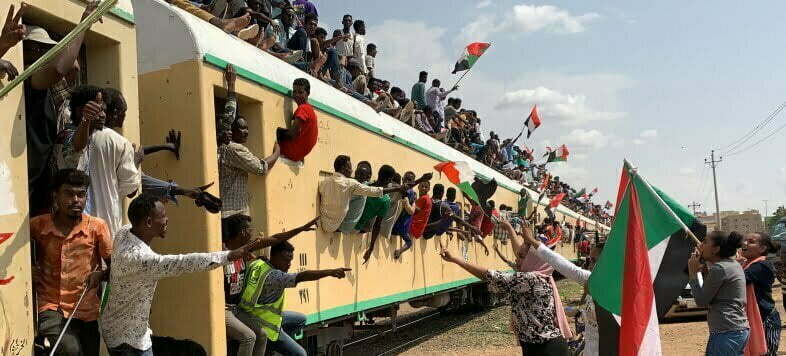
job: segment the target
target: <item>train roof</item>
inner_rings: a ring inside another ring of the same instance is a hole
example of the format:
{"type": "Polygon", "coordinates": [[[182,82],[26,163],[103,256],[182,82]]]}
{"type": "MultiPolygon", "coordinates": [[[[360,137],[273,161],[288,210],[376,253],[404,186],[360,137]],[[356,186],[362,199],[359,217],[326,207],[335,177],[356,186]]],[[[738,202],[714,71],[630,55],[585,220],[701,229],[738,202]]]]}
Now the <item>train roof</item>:
{"type": "MultiPolygon", "coordinates": [[[[239,75],[260,85],[287,95],[295,78],[307,77],[311,84],[310,103],[316,108],[340,118],[441,161],[466,161],[479,178],[496,179],[500,187],[519,192],[524,186],[457,150],[384,113],[378,113],[367,105],[346,95],[328,84],[321,81],[236,37],[228,35],[218,28],[184,11],[161,0],[135,0],[133,4],[136,23],[139,74],[144,74],[167,69],[176,64],[191,61],[200,61],[220,67],[229,62],[236,67],[239,75]]],[[[574,218],[582,217],[586,221],[592,221],[560,204],[557,211],[574,218]]],[[[531,198],[536,200],[538,193],[527,188],[531,198]]],[[[605,225],[598,225],[608,229],[605,225]]]]}

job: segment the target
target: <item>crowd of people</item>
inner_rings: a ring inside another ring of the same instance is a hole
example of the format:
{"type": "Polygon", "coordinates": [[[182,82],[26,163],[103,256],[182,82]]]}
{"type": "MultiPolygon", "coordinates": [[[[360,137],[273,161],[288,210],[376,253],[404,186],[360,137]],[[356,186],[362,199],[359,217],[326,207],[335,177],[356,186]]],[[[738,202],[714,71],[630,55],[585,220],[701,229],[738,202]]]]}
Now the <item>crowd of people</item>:
{"type": "MultiPolygon", "coordinates": [[[[402,243],[393,256],[398,260],[412,245],[413,239],[447,236],[464,241],[463,261],[472,242],[481,245],[488,256],[487,237],[493,238],[493,247],[504,260],[499,249],[526,232],[528,221],[541,221],[538,211],[527,211],[532,199],[525,188],[516,207],[495,204],[493,200],[459,202],[456,188],[431,183],[432,173],[417,174],[402,167],[380,166],[374,181],[372,164],[364,160],[353,166],[350,156],[336,156],[333,175],[318,184],[320,216],[290,231],[269,236],[255,233],[248,204],[254,199],[248,180],[249,174],[264,176],[280,161],[290,165],[303,165],[318,139],[318,117],[308,101],[311,84],[307,78],[293,80],[292,100],[298,105],[285,127],[278,128],[271,156],[259,157],[245,146],[250,130],[244,117],[239,115],[235,85],[238,75],[231,65],[226,66],[227,97],[215,120],[220,199],[206,191],[213,183],[189,188],[145,174],[140,167],[146,155],[168,150],[179,160],[182,135],[173,129],[160,145],[137,147],[121,133],[128,107],[121,91],[82,83],[80,55],[85,33],[74,38],[60,54],[24,82],[30,202],[30,235],[34,245],[33,280],[35,285],[39,338],[51,347],[62,333],[58,351],[66,355],[97,355],[102,338],[111,355],[151,355],[158,346],[149,326],[149,315],[158,279],[223,267],[227,334],[237,355],[264,355],[267,349],[290,355],[306,355],[305,350],[292,338],[304,328],[305,316],[283,310],[285,288],[327,277],[344,278],[347,268],[289,272],[295,249],[288,240],[303,232],[319,229],[326,234],[370,233],[371,241],[361,259],[370,261],[378,238],[400,237],[402,243]],[[167,202],[178,202],[178,196],[191,198],[197,206],[222,216],[222,252],[161,255],[149,247],[152,240],[167,235],[167,202]],[[99,290],[104,291],[107,301],[99,316],[99,290]],[[133,199],[127,209],[122,208],[125,197],[133,199]]],[[[426,90],[428,73],[422,72],[408,100],[403,90],[375,76],[376,45],[365,40],[365,24],[347,14],[331,40],[318,24],[316,7],[307,0],[285,1],[279,0],[215,1],[202,6],[183,0],[167,1],[335,86],[351,96],[469,154],[532,188],[540,178],[548,184],[548,197],[572,189],[557,178],[550,180],[544,165],[534,165],[531,152],[514,145],[518,138],[501,141],[493,132],[485,142],[475,111],[461,109],[461,99],[447,97],[458,88],[443,90],[438,79],[426,90]]],[[[26,6],[15,11],[13,4],[0,34],[0,57],[23,40],[24,66],[31,65],[57,43],[46,29],[20,22],[26,6]]],[[[551,211],[538,228],[542,243],[581,242],[589,227],[557,220],[551,211]]],[[[12,77],[18,73],[10,62],[0,59],[0,70],[12,77]]],[[[94,11],[98,2],[89,2],[82,19],[94,11]]]]}

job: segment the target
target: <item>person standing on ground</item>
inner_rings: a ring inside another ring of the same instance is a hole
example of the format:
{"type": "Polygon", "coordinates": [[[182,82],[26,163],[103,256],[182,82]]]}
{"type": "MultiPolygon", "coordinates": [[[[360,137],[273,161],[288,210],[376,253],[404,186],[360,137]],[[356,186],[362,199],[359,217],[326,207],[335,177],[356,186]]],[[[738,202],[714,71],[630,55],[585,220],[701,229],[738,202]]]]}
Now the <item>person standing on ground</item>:
{"type": "Polygon", "coordinates": [[[143,194],[131,201],[128,210],[128,217],[131,224],[120,228],[115,236],[110,277],[111,288],[107,303],[100,317],[100,330],[111,356],[153,356],[151,333],[149,325],[149,315],[158,280],[184,274],[211,270],[241,259],[257,248],[259,240],[255,240],[235,250],[206,253],[194,253],[178,255],[161,255],[152,250],[149,245],[154,238],[166,236],[168,221],[165,205],[154,196],[143,194]]]}
{"type": "MultiPolygon", "coordinates": [[[[560,329],[555,311],[555,298],[559,298],[555,293],[548,277],[536,272],[524,272],[520,271],[509,273],[493,270],[466,262],[462,259],[451,254],[447,249],[443,249],[441,253],[443,260],[456,264],[479,279],[487,281],[491,291],[506,295],[511,301],[511,312],[515,327],[514,333],[520,342],[523,354],[527,356],[568,356],[570,351],[560,329]]],[[[517,249],[516,254],[516,265],[520,267],[524,264],[527,252],[523,249],[517,249]]],[[[531,229],[525,227],[524,234],[532,234],[531,229]]],[[[535,238],[530,236],[525,240],[531,240],[535,238]]]]}
{"type": "Polygon", "coordinates": [[[710,334],[705,353],[709,356],[737,356],[742,354],[749,337],[749,325],[745,310],[746,304],[746,278],[741,265],[733,259],[742,243],[742,236],[735,232],[714,231],[707,236],[688,261],[691,292],[698,306],[709,306],[709,312],[707,318],[710,334]],[[708,272],[704,276],[702,286],[698,280],[698,274],[706,268],[708,272]]]}
{"type": "MultiPolygon", "coordinates": [[[[747,285],[752,287],[755,294],[755,298],[763,328],[763,335],[767,350],[766,356],[776,356],[778,349],[781,331],[781,321],[779,313],[775,307],[772,295],[772,289],[775,279],[775,273],[773,264],[766,260],[767,254],[778,252],[779,246],[775,244],[767,233],[760,232],[746,234],[740,254],[744,257],[743,268],[747,285]]],[[[753,339],[755,326],[751,324],[751,340],[753,339]]],[[[748,321],[752,323],[753,319],[748,321]]]]}

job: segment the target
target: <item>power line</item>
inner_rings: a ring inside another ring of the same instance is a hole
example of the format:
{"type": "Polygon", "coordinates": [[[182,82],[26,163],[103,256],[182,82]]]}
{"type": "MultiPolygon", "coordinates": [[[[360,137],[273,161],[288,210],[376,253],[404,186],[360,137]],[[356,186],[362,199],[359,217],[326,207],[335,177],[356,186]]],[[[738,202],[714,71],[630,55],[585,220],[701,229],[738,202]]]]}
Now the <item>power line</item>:
{"type": "Polygon", "coordinates": [[[761,143],[765,141],[777,133],[785,127],[786,127],[786,123],[777,128],[768,135],[752,144],[735,152],[731,152],[726,154],[727,157],[735,156],[743,153],[755,147],[761,143]]]}
{"type": "Polygon", "coordinates": [[[724,147],[718,150],[725,150],[727,154],[742,145],[749,140],[755,136],[758,132],[775,119],[780,112],[786,107],[786,101],[781,104],[763,120],[760,122],[752,129],[743,136],[724,147]]]}

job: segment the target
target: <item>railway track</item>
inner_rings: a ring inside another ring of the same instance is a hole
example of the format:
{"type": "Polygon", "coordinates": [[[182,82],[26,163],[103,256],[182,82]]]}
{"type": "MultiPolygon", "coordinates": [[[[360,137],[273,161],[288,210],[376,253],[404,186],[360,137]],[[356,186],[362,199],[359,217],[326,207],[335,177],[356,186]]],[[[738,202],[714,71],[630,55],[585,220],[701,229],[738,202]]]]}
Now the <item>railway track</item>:
{"type": "Polygon", "coordinates": [[[426,310],[416,310],[408,314],[399,316],[395,328],[389,318],[382,319],[380,323],[369,326],[364,330],[360,331],[344,345],[343,354],[351,356],[358,355],[396,355],[406,351],[429,339],[463,324],[487,312],[463,308],[459,311],[453,310],[447,310],[443,311],[430,308],[423,308],[426,310]]]}

